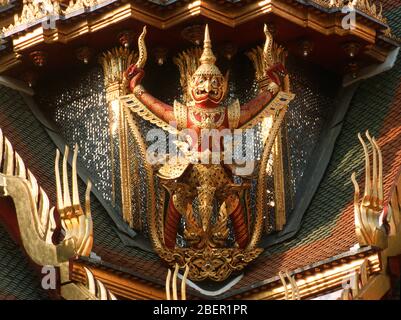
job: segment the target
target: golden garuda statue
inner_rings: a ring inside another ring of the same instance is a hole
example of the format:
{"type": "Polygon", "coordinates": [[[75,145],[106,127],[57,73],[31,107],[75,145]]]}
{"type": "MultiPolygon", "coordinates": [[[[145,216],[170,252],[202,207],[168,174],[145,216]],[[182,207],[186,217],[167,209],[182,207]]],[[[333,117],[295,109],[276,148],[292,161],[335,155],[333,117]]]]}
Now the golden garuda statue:
{"type": "Polygon", "coordinates": [[[224,104],[228,87],[228,73],[224,77],[215,63],[208,25],[205,29],[203,49],[197,69],[187,81],[188,99],[185,104],[175,101],[173,106],[160,101],[145,90],[141,83],[145,74],[144,70],[147,54],[145,43],[146,27],[138,39],[139,53],[138,62],[128,68],[125,74],[127,85],[132,93],[120,98],[130,127],[133,132],[140,147],[148,174],[148,193],[150,208],[148,213],[149,231],[155,250],[171,267],[177,263],[182,267],[189,266],[189,278],[198,281],[208,278],[219,282],[225,279],[233,272],[241,270],[263,250],[256,247],[261,235],[263,220],[262,205],[265,194],[263,186],[267,163],[273,142],[279,129],[288,105],[295,95],[281,89],[289,79],[284,66],[285,52],[274,45],[272,36],[265,26],[266,39],[263,56],[267,84],[257,96],[244,105],[240,105],[238,100],[228,105],[224,104]],[[233,134],[241,134],[241,129],[248,129],[265,120],[270,117],[271,126],[264,142],[264,152],[261,160],[238,164],[234,155],[233,134]],[[144,140],[139,131],[135,119],[137,115],[168,132],[176,134],[177,154],[159,154],[152,158],[146,153],[144,140]],[[259,182],[256,213],[252,214],[249,208],[249,181],[256,178],[259,182]],[[165,205],[157,206],[153,172],[164,188],[165,194],[156,196],[165,200],[165,205]],[[185,241],[185,246],[178,246],[176,242],[180,221],[184,221],[182,235],[185,241]],[[240,177],[241,183],[234,183],[234,176],[240,177]],[[153,163],[149,160],[158,158],[153,163]]]}

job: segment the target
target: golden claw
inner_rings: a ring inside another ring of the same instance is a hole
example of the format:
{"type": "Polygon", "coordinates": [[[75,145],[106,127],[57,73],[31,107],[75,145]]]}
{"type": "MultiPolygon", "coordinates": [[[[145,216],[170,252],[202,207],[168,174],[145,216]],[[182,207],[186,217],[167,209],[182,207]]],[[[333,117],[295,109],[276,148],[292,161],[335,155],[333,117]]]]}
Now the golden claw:
{"type": "Polygon", "coordinates": [[[91,182],[87,181],[87,186],[85,198],[85,213],[82,208],[79,199],[79,194],[77,178],[77,162],[78,146],[75,145],[72,164],[72,202],[71,199],[70,190],[68,180],[68,175],[67,164],[69,149],[66,145],[62,163],[62,179],[61,179],[59,170],[60,154],[59,150],[56,149],[55,168],[57,203],[57,209],[60,215],[61,220],[61,224],[66,233],[65,239],[74,239],[75,243],[75,247],[77,255],[84,256],[89,256],[93,242],[93,224],[91,216],[90,203],[90,198],[91,182]]]}
{"type": "Polygon", "coordinates": [[[364,194],[360,202],[360,191],[355,172],[351,175],[351,180],[354,186],[354,208],[356,232],[360,245],[370,245],[382,248],[387,247],[386,232],[383,224],[387,222],[383,218],[383,173],[382,156],[381,151],[375,139],[366,130],[365,134],[369,142],[372,155],[372,164],[370,157],[368,147],[360,134],[358,134],[358,138],[363,147],[365,158],[365,183],[364,194]]]}

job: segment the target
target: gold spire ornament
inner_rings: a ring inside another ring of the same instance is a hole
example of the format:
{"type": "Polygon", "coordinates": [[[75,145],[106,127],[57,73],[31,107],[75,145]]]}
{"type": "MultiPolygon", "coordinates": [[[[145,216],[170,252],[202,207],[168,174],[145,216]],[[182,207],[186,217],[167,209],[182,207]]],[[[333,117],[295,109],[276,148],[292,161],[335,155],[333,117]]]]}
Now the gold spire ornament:
{"type": "Polygon", "coordinates": [[[212,51],[212,48],[210,36],[208,25],[206,24],[205,28],[204,43],[204,50],[200,59],[201,64],[214,64],[216,60],[216,59],[212,51]]]}
{"type": "Polygon", "coordinates": [[[209,99],[217,105],[223,100],[226,94],[228,85],[228,72],[224,78],[216,64],[215,66],[216,58],[213,53],[208,24],[205,28],[203,52],[199,60],[200,64],[191,78],[190,84],[188,87],[189,95],[195,103],[202,103],[209,99]],[[207,83],[211,84],[211,89],[206,98],[205,94],[207,83]]]}
{"type": "Polygon", "coordinates": [[[205,28],[204,43],[203,52],[199,60],[200,61],[200,65],[197,70],[196,70],[194,75],[215,75],[222,76],[221,72],[215,64],[216,60],[216,58],[213,53],[212,48],[208,25],[207,24],[205,28]]]}

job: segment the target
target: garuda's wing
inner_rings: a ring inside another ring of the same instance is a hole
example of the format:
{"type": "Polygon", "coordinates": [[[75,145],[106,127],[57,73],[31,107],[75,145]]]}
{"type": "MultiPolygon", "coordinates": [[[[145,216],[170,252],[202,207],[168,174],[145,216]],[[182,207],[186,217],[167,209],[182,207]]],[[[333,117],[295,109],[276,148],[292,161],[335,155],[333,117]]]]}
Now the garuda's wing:
{"type": "Polygon", "coordinates": [[[127,155],[135,167],[130,172],[130,179],[135,190],[142,188],[142,191],[136,193],[136,199],[132,199],[138,204],[144,204],[136,206],[132,211],[132,215],[136,215],[138,219],[142,219],[142,211],[146,212],[146,219],[148,226],[149,234],[153,244],[154,249],[159,252],[163,249],[163,229],[164,221],[163,210],[158,210],[158,208],[163,208],[165,193],[163,189],[158,186],[158,182],[155,176],[155,168],[147,157],[147,145],[143,136],[143,132],[139,123],[139,119],[138,115],[165,130],[170,132],[171,128],[175,130],[175,128],[171,127],[158,118],[149,110],[133,95],[128,95],[119,99],[122,106],[123,118],[127,125],[128,129],[127,134],[132,142],[133,150],[130,150],[131,153],[127,155]],[[157,193],[158,199],[155,198],[157,193]]]}
{"type": "Polygon", "coordinates": [[[129,94],[119,98],[125,113],[130,112],[135,113],[143,119],[172,134],[178,134],[177,128],[176,128],[163,120],[159,117],[143,103],[133,94],[129,94]]]}
{"type": "MultiPolygon", "coordinates": [[[[273,146],[277,138],[285,116],[289,103],[294,99],[295,95],[290,92],[289,77],[288,74],[283,80],[283,87],[269,104],[264,108],[252,119],[241,127],[244,129],[253,127],[259,123],[265,124],[266,128],[262,128],[262,133],[263,147],[261,155],[261,159],[258,165],[256,174],[256,209],[254,227],[251,240],[248,247],[252,248],[256,246],[263,232],[263,218],[267,200],[266,183],[268,176],[267,168],[273,146]]],[[[266,75],[265,70],[279,62],[284,64],[286,55],[283,48],[277,45],[273,42],[273,38],[266,25],[264,30],[266,37],[266,41],[263,50],[259,47],[256,51],[252,52],[250,57],[254,64],[256,72],[256,77],[261,86],[264,82],[266,75]]]]}

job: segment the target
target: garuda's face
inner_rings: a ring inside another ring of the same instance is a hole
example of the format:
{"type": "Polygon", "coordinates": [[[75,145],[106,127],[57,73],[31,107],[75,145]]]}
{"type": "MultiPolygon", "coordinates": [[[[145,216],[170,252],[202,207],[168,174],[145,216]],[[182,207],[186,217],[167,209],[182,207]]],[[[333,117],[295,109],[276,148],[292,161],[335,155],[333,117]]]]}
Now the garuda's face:
{"type": "Polygon", "coordinates": [[[204,103],[209,101],[215,104],[219,104],[223,99],[225,95],[226,87],[226,81],[222,75],[197,75],[195,74],[192,78],[190,89],[190,93],[193,100],[197,103],[204,103]]]}

